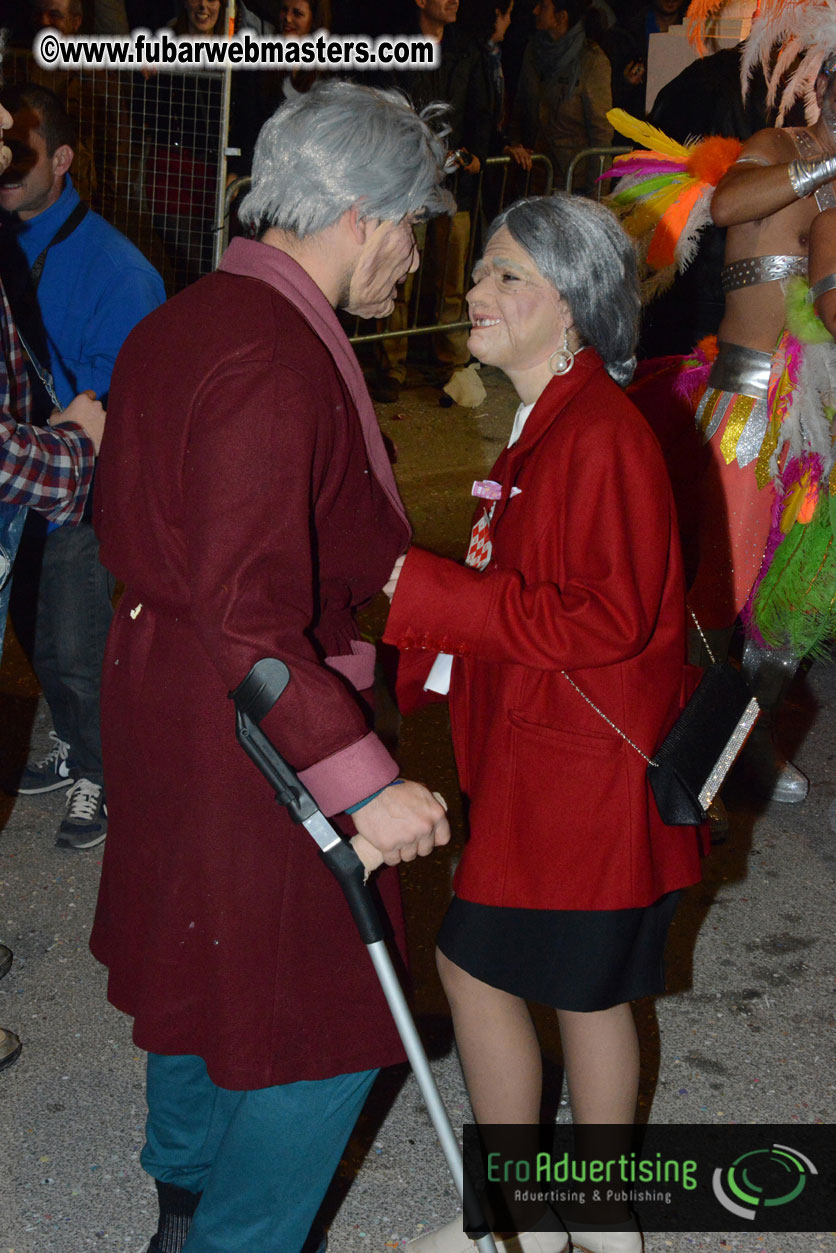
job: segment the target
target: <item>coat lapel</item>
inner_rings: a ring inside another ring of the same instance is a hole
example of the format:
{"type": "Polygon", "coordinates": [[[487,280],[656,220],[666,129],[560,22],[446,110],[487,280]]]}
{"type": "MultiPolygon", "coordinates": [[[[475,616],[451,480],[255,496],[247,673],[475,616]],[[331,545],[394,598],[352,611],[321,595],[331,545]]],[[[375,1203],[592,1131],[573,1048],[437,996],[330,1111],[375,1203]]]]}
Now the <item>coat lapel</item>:
{"type": "Polygon", "coordinates": [[[520,467],[535,446],[560,418],[561,414],[603,366],[600,357],[594,349],[588,348],[577,355],[573,369],[565,376],[554,376],[540,396],[526,422],[519,440],[510,448],[503,450],[491,475],[502,484],[502,494],[492,515],[491,530],[495,529],[511,497],[511,489],[515,484],[520,467]]]}

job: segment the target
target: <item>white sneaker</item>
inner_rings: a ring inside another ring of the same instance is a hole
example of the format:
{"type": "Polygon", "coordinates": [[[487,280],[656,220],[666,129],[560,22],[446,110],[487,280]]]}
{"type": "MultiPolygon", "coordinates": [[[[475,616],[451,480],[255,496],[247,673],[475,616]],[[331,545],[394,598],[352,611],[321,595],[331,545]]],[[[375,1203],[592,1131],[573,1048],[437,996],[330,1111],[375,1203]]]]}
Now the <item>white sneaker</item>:
{"type": "MultiPolygon", "coordinates": [[[[407,1243],[406,1247],[414,1253],[479,1253],[478,1246],[463,1230],[463,1219],[461,1213],[445,1226],[407,1243]]],[[[564,1253],[568,1248],[568,1238],[564,1232],[528,1232],[503,1239],[495,1238],[497,1253],[564,1253]]]]}

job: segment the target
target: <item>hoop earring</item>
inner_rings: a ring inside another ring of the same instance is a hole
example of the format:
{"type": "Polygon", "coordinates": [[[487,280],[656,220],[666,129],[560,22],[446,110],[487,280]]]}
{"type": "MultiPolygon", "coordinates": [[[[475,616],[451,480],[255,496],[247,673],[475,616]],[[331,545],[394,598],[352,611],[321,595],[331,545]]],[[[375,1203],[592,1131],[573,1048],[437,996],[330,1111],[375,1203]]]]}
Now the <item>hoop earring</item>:
{"type": "Polygon", "coordinates": [[[563,345],[549,356],[548,362],[551,373],[556,376],[562,376],[568,374],[573,368],[575,361],[575,355],[568,346],[568,328],[564,328],[563,345]]]}

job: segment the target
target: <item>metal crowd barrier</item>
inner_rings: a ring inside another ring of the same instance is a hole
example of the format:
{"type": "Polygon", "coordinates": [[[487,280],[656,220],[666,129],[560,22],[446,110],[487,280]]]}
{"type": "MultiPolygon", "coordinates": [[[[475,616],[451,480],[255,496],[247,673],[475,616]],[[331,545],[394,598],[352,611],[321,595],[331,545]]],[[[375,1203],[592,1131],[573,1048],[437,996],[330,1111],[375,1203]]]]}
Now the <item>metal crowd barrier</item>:
{"type": "Polygon", "coordinates": [[[575,180],[577,168],[588,159],[598,160],[598,169],[594,184],[596,199],[600,200],[609,190],[606,182],[599,181],[600,177],[609,166],[612,157],[633,151],[632,147],[617,146],[586,148],[574,157],[567,171],[565,182],[565,190],[571,193],[575,191],[575,180]]]}

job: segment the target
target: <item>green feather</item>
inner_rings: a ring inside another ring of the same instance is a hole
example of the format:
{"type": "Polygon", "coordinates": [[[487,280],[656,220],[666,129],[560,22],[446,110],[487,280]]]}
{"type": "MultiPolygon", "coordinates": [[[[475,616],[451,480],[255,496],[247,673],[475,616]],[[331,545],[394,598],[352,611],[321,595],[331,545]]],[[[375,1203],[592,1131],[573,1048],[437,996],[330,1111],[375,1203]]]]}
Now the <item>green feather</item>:
{"type": "Polygon", "coordinates": [[[808,301],[809,283],[801,276],[793,276],[786,283],[786,329],[804,344],[830,342],[831,335],[816,313],[813,305],[808,301]]]}
{"type": "Polygon", "coordinates": [[[797,657],[829,655],[828,643],[836,636],[836,543],[830,499],[822,492],[813,518],[806,524],[796,523],[779,546],[757,592],[753,606],[755,624],[768,645],[776,648],[789,646],[797,657]]]}
{"type": "Polygon", "coordinates": [[[611,199],[620,204],[628,204],[640,199],[645,198],[671,185],[675,179],[682,178],[681,173],[670,173],[643,180],[632,187],[613,193],[611,199]]]}

